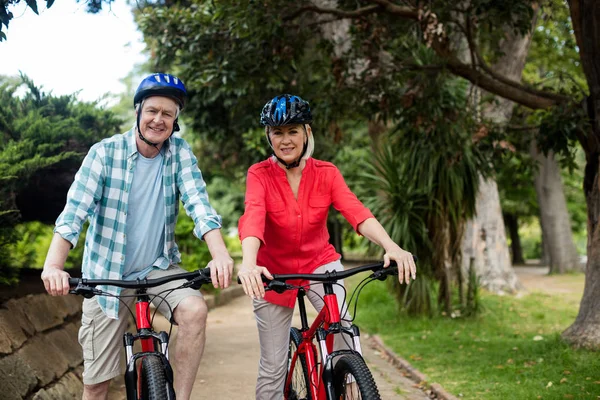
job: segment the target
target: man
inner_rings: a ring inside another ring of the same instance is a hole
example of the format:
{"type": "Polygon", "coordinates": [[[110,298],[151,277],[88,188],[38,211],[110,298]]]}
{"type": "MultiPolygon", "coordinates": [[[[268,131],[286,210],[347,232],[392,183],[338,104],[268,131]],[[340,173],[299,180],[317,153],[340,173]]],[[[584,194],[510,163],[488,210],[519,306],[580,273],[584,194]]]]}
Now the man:
{"type": "MultiPolygon", "coordinates": [[[[186,141],[171,134],[179,130],[177,119],[186,102],[186,90],[182,81],[172,75],[158,73],[146,77],[140,84],[134,97],[137,122],[130,131],[101,141],[90,149],[68,193],[66,205],[58,219],[41,277],[49,295],[68,295],[68,273],[64,271],[64,264],[70,249],[76,245],[84,222],[89,218],[90,224],[86,237],[82,268],[84,277],[94,279],[123,279],[154,278],[184,271],[175,264],[180,263],[180,254],[174,239],[179,197],[195,225],[194,234],[206,242],[213,260],[209,264],[214,287],[226,288],[230,284],[233,264],[220,233],[221,218],[209,204],[204,182],[195,157],[186,141]]],[[[121,375],[122,335],[127,325],[126,307],[119,307],[118,299],[107,295],[84,300],[79,339],[84,355],[84,399],[106,399],[111,378],[121,375]]],[[[158,310],[178,324],[178,338],[173,361],[176,372],[174,386],[178,400],[189,399],[204,347],[207,306],[199,290],[181,289],[168,293],[167,302],[174,311],[172,316],[163,301],[158,310]]],[[[178,284],[172,283],[157,288],[156,293],[178,284]]],[[[121,290],[110,287],[109,291],[118,294],[121,290]]]]}

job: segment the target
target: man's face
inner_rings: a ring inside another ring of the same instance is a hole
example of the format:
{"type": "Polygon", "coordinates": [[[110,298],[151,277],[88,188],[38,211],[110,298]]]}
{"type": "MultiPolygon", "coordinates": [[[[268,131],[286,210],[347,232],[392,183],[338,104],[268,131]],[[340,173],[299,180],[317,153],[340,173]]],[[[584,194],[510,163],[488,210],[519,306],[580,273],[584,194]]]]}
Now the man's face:
{"type": "Polygon", "coordinates": [[[141,114],[139,126],[142,135],[149,141],[155,143],[161,143],[168,139],[172,133],[177,114],[178,107],[176,102],[168,97],[153,96],[145,99],[142,109],[139,111],[141,114]]]}

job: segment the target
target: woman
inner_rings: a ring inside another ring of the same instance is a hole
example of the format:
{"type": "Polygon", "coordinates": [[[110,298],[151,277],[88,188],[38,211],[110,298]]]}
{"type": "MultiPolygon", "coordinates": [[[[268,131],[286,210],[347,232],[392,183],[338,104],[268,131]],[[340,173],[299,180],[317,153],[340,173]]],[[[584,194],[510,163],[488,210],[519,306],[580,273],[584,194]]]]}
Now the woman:
{"type": "MultiPolygon", "coordinates": [[[[259,334],[261,353],[256,390],[256,399],[282,399],[286,372],[289,334],[297,294],[291,290],[279,295],[271,290],[265,294],[261,274],[272,280],[272,273],[321,273],[327,270],[343,270],[340,257],[328,240],[327,221],[328,210],[331,204],[344,216],[356,231],[384,249],[384,263],[387,267],[392,259],[398,263],[400,284],[415,278],[416,270],[412,255],[394,243],[381,225],[349,189],[340,172],[333,164],[311,158],[315,145],[310,125],[312,118],[309,103],[296,96],[285,94],[274,98],[265,105],[261,114],[261,122],[274,155],[268,159],[252,166],[248,172],[244,214],[239,221],[239,232],[242,243],[243,260],[238,274],[246,294],[252,298],[259,334]]],[[[308,293],[308,298],[318,312],[322,307],[322,285],[314,285],[308,293]]],[[[342,310],[344,296],[343,289],[336,286],[335,290],[342,310]]],[[[333,344],[336,349],[346,347],[342,339],[333,344]]]]}

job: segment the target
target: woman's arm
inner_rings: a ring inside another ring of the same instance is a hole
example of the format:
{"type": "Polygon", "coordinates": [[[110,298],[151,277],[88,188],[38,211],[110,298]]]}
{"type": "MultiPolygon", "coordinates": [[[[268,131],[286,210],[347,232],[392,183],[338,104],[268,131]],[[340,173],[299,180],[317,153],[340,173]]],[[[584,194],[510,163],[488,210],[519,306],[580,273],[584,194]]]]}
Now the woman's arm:
{"type": "Polygon", "coordinates": [[[416,266],[412,254],[402,249],[392,240],[383,227],[375,218],[369,218],[358,225],[358,232],[369,239],[372,242],[382,247],[385,251],[384,258],[384,266],[388,266],[391,260],[395,260],[398,266],[399,278],[400,283],[404,282],[409,283],[411,276],[413,280],[416,278],[416,266]]]}

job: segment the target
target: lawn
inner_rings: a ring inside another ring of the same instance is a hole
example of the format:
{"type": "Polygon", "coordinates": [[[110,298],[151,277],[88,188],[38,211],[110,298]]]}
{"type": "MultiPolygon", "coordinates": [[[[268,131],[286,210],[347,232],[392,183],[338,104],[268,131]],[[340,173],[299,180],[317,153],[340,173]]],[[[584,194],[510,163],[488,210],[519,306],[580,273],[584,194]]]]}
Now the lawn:
{"type": "Polygon", "coordinates": [[[472,399],[600,399],[600,353],[583,350],[573,350],[561,341],[560,333],[570,325],[576,317],[583,285],[583,274],[562,276],[540,277],[552,284],[559,287],[554,293],[537,291],[519,296],[498,296],[487,293],[482,294],[483,311],[476,318],[446,317],[424,318],[410,318],[397,313],[397,307],[384,282],[375,282],[367,286],[360,296],[357,323],[364,331],[379,335],[387,346],[427,376],[430,383],[437,382],[455,396],[472,399]]]}

